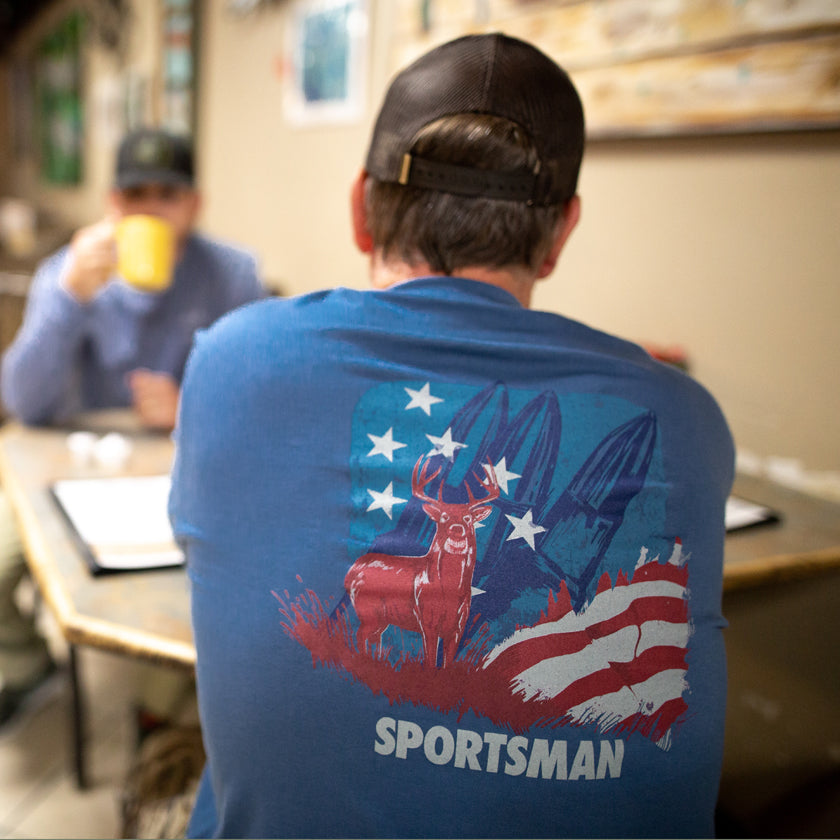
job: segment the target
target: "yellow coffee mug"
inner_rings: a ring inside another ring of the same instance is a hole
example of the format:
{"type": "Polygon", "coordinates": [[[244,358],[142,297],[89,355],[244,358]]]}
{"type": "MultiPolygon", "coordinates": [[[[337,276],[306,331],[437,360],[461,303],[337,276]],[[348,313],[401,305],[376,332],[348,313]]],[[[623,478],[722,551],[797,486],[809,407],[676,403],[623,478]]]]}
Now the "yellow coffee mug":
{"type": "Polygon", "coordinates": [[[149,215],[131,215],[123,218],[117,223],[115,235],[117,244],[117,272],[129,284],[143,291],[158,292],[165,290],[171,283],[174,266],[175,246],[175,235],[173,227],[166,221],[158,217],[149,215]]]}

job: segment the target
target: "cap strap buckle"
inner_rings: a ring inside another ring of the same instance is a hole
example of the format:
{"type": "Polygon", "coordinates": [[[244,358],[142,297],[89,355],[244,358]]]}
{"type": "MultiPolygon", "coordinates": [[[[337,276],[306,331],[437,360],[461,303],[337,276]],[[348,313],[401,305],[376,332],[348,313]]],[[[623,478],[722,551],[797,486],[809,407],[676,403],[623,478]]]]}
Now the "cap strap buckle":
{"type": "Polygon", "coordinates": [[[409,152],[403,155],[398,183],[402,185],[407,185],[409,182],[409,177],[411,168],[412,156],[409,152]]]}
{"type": "Polygon", "coordinates": [[[485,170],[428,160],[404,153],[398,180],[401,185],[407,185],[461,195],[524,202],[531,202],[534,198],[538,177],[537,173],[529,171],[503,172],[485,170]]]}

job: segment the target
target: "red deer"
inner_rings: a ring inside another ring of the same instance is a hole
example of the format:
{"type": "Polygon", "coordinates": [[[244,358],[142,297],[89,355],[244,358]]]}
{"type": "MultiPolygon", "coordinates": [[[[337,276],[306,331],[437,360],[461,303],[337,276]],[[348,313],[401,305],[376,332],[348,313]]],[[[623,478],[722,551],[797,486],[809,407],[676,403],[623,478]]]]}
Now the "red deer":
{"type": "Polygon", "coordinates": [[[439,639],[443,648],[442,666],[447,666],[454,661],[470,610],[472,581],[476,558],[475,524],[488,516],[492,510],[490,503],[500,495],[499,485],[491,465],[485,480],[475,476],[487,492],[482,499],[475,499],[468,483],[464,482],[469,500],[465,503],[443,502],[443,482],[435,499],[425,494],[425,488],[441,472],[440,468],[427,477],[428,461],[420,471],[422,456],[414,466],[412,477],[412,494],[423,502],[423,511],[438,525],[429,551],[424,556],[396,556],[378,553],[368,553],[359,558],[349,569],[344,582],[359,619],[358,637],[360,649],[369,646],[372,653],[381,642],[381,636],[389,625],[421,633],[424,661],[436,666],[439,639]]]}

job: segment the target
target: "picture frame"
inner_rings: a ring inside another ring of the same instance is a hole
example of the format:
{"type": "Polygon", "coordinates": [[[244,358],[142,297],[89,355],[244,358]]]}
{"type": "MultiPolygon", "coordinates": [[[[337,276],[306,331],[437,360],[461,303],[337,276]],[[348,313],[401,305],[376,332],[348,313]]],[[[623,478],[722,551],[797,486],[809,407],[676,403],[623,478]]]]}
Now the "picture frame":
{"type": "Polygon", "coordinates": [[[192,134],[195,126],[196,59],[196,5],[194,0],[163,0],[163,43],[162,66],[163,96],[163,124],[173,132],[186,135],[192,134]]]}
{"type": "Polygon", "coordinates": [[[345,123],[359,120],[363,115],[367,60],[368,21],[366,0],[297,0],[291,10],[286,49],[287,57],[284,114],[290,124],[300,126],[345,123]]]}
{"type": "Polygon", "coordinates": [[[39,46],[36,69],[38,106],[37,123],[39,136],[41,176],[47,183],[58,186],[75,186],[82,182],[83,174],[83,148],[82,45],[84,30],[84,17],[77,11],[68,15],[48,33],[39,46]]]}

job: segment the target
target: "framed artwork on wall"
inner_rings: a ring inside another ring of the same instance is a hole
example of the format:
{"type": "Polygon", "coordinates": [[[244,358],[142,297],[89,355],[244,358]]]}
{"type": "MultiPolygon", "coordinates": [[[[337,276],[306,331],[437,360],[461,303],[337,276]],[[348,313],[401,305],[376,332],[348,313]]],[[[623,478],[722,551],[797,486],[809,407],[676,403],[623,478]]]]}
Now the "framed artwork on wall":
{"type": "Polygon", "coordinates": [[[612,138],[840,128],[840,4],[835,0],[588,0],[474,0],[457,4],[449,0],[395,0],[398,4],[392,63],[395,70],[435,44],[468,33],[498,31],[533,42],[568,71],[580,91],[586,111],[588,135],[592,138],[612,138]]]}
{"type": "Polygon", "coordinates": [[[194,129],[196,80],[195,75],[195,48],[195,13],[193,0],[163,0],[163,99],[162,106],[164,127],[176,133],[192,134],[194,129]]]}
{"type": "Polygon", "coordinates": [[[57,25],[41,43],[37,60],[37,121],[40,151],[41,174],[48,183],[59,185],[76,185],[82,181],[82,143],[83,139],[81,54],[84,19],[80,13],[74,12],[57,25]]]}
{"type": "Polygon", "coordinates": [[[365,0],[297,0],[291,11],[287,32],[284,102],[284,113],[287,120],[294,125],[352,122],[361,118],[364,108],[368,20],[365,0]]]}

